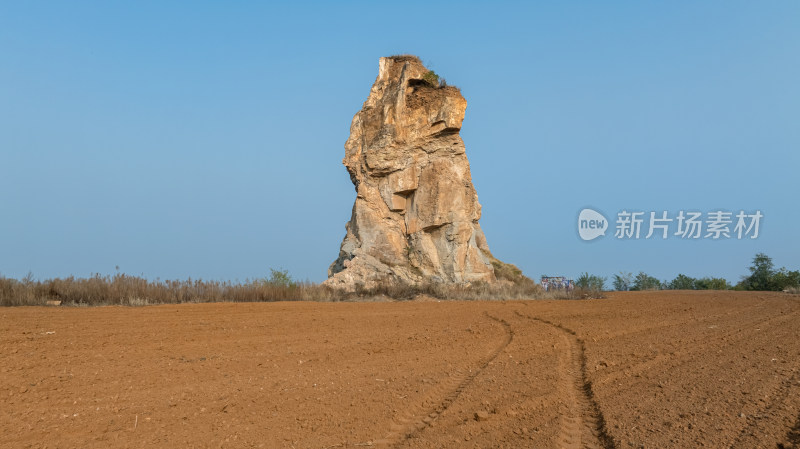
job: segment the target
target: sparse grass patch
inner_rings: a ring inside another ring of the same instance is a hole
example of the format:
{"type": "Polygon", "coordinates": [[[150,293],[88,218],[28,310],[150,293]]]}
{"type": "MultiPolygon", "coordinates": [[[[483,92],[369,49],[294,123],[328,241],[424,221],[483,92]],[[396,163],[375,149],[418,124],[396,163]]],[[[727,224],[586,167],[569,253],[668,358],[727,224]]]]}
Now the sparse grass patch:
{"type": "Polygon", "coordinates": [[[400,62],[412,61],[421,63],[421,61],[419,57],[414,55],[408,54],[398,54],[396,55],[392,55],[387,58],[400,62]]]}
{"type": "Polygon", "coordinates": [[[490,256],[495,275],[498,280],[503,280],[511,282],[515,284],[522,284],[528,286],[533,286],[538,287],[534,281],[523,275],[522,271],[519,268],[512,264],[505,263],[491,256],[490,256]]]}

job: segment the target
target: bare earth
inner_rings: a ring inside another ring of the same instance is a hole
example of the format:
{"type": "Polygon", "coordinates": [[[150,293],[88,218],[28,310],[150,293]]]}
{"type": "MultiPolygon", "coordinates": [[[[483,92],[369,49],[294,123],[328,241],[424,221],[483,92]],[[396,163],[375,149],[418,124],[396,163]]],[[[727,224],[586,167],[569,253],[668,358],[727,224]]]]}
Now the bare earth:
{"type": "Polygon", "coordinates": [[[800,439],[800,297],[783,294],[722,292],[611,293],[608,299],[590,301],[319,303],[197,304],[142,307],[60,308],[25,307],[0,309],[0,447],[229,447],[306,448],[401,447],[408,448],[471,447],[544,448],[713,447],[756,448],[798,447],[800,439]]]}

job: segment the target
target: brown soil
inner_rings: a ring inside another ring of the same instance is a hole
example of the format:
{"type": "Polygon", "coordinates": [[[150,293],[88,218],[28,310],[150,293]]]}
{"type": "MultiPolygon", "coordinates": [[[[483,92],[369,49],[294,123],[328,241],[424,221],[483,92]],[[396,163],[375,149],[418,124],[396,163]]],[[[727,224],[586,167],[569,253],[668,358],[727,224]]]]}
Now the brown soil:
{"type": "Polygon", "coordinates": [[[585,301],[316,303],[198,304],[140,307],[63,308],[29,307],[0,309],[0,447],[240,447],[295,448],[400,447],[617,448],[640,447],[798,447],[800,420],[800,297],[781,294],[722,292],[611,293],[607,299],[585,301]]]}

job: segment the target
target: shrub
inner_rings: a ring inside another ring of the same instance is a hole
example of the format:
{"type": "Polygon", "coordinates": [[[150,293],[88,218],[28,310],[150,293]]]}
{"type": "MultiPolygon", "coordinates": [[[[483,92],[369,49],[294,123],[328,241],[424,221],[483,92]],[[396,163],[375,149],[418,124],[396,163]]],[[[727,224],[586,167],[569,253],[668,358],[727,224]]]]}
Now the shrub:
{"type": "Polygon", "coordinates": [[[731,288],[731,286],[726,279],[722,278],[705,277],[695,280],[696,289],[701,290],[727,290],[731,288]]]}
{"type": "Polygon", "coordinates": [[[434,71],[431,70],[424,74],[422,79],[428,86],[436,88],[442,88],[447,86],[446,80],[444,78],[440,78],[434,71]]]}
{"type": "Polygon", "coordinates": [[[531,283],[536,284],[532,280],[523,275],[522,271],[519,268],[512,264],[505,263],[491,256],[490,256],[495,275],[498,280],[506,280],[515,283],[531,283]]]}
{"type": "Polygon", "coordinates": [[[743,276],[741,281],[735,288],[740,290],[763,291],[782,291],[787,289],[800,287],[800,272],[796,270],[791,272],[784,267],[778,270],[774,270],[774,265],[771,258],[763,253],[757,253],[753,259],[752,265],[748,268],[750,272],[750,276],[743,276]]]}
{"type": "Polygon", "coordinates": [[[633,277],[632,273],[628,272],[622,272],[622,271],[618,274],[614,275],[614,282],[613,280],[614,289],[618,291],[628,291],[632,287],[633,277]]]}
{"type": "Polygon", "coordinates": [[[785,268],[782,268],[772,275],[772,286],[774,290],[781,291],[789,289],[793,289],[797,290],[800,286],[800,271],[789,271],[785,268]]]}
{"type": "Polygon", "coordinates": [[[633,283],[631,290],[637,291],[650,290],[660,290],[662,286],[661,282],[657,278],[650,276],[643,272],[639,272],[636,276],[633,283]]]}
{"type": "Polygon", "coordinates": [[[606,278],[595,275],[591,275],[587,272],[585,272],[576,279],[575,284],[578,288],[591,291],[603,291],[605,288],[605,284],[606,278]]]}
{"type": "Polygon", "coordinates": [[[270,268],[271,273],[269,278],[264,278],[264,283],[267,285],[281,287],[296,287],[297,284],[288,273],[288,270],[277,270],[270,268]]]}
{"type": "Polygon", "coordinates": [[[743,277],[742,282],[744,290],[772,290],[771,279],[774,273],[774,266],[771,258],[763,253],[758,253],[753,257],[752,265],[748,268],[750,272],[749,276],[743,277]]]}
{"type": "Polygon", "coordinates": [[[697,288],[697,281],[696,279],[683,274],[678,274],[668,285],[668,289],[685,290],[693,290],[697,288]]]}
{"type": "Polygon", "coordinates": [[[438,87],[439,83],[439,78],[437,74],[433,71],[428,71],[428,72],[424,74],[422,79],[429,85],[432,87],[438,87]]]}
{"type": "Polygon", "coordinates": [[[704,277],[697,279],[681,274],[679,274],[676,278],[669,282],[665,287],[670,289],[691,290],[726,290],[731,288],[731,286],[725,278],[704,277]]]}

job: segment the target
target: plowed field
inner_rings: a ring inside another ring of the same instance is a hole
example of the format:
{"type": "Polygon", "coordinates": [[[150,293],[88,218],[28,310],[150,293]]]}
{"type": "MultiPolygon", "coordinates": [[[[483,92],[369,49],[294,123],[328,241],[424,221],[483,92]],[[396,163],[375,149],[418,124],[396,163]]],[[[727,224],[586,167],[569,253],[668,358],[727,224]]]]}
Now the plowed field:
{"type": "Polygon", "coordinates": [[[800,447],[800,297],[776,293],[680,292],[612,293],[607,299],[578,301],[319,303],[244,303],[190,304],[125,308],[25,307],[0,309],[0,447],[223,447],[324,448],[387,447],[420,448],[567,448],[690,447],[749,448],[800,447]]]}

